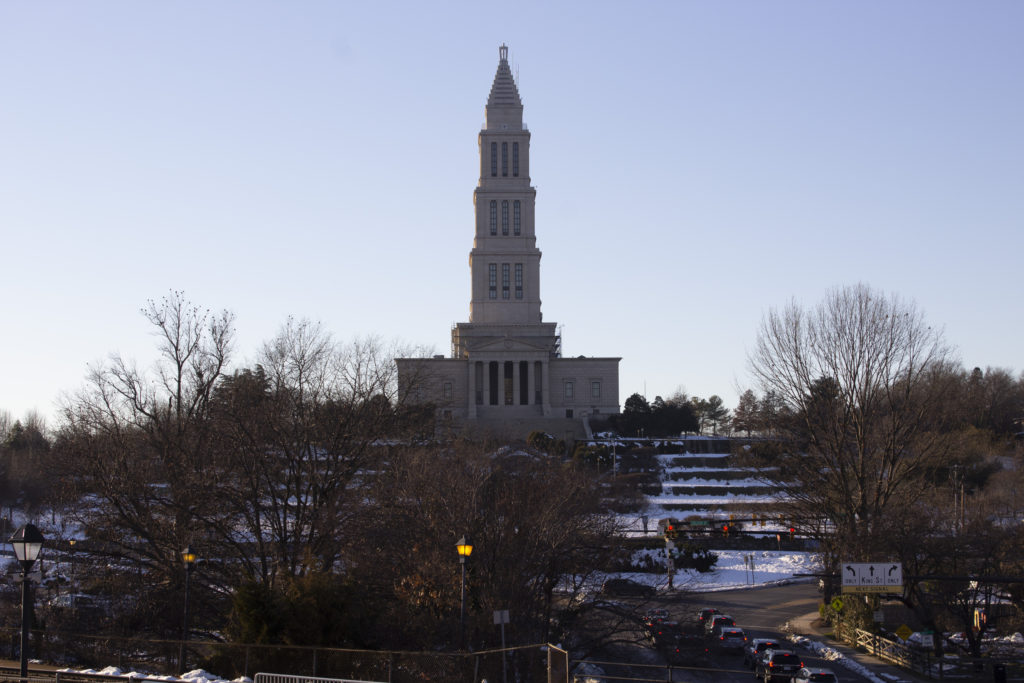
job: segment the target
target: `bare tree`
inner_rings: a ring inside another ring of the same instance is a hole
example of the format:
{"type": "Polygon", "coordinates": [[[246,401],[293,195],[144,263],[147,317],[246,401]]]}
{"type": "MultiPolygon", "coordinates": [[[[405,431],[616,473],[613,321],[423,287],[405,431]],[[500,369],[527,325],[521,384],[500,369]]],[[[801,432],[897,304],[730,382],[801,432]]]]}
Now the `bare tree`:
{"type": "MultiPolygon", "coordinates": [[[[151,593],[148,597],[155,605],[160,598],[151,594],[180,585],[182,570],[180,551],[189,544],[201,547],[208,542],[202,520],[216,514],[217,502],[214,492],[217,481],[212,450],[215,441],[210,418],[211,400],[230,356],[233,316],[229,312],[211,313],[190,303],[181,292],[173,292],[159,301],[150,300],[141,312],[157,335],[159,358],[150,372],[115,354],[108,363],[91,368],[85,388],[65,400],[58,444],[65,471],[74,472],[78,495],[89,504],[79,504],[66,511],[89,535],[88,551],[95,557],[106,556],[141,580],[136,588],[151,593]]],[[[200,556],[211,556],[201,548],[200,556]]]]}
{"type": "Polygon", "coordinates": [[[208,520],[210,525],[219,527],[219,535],[234,547],[247,575],[271,586],[277,577],[292,577],[331,568],[339,560],[352,535],[348,530],[365,501],[363,471],[380,453],[379,443],[391,432],[398,407],[396,371],[392,358],[400,353],[372,337],[339,345],[317,322],[289,319],[276,337],[263,346],[256,368],[230,377],[218,398],[218,453],[233,485],[224,488],[221,500],[225,516],[208,520]]]}
{"type": "Polygon", "coordinates": [[[466,637],[474,647],[498,646],[491,617],[494,610],[510,609],[516,614],[517,637],[527,643],[565,637],[565,633],[550,633],[556,614],[576,603],[563,593],[556,601],[556,587],[582,589],[586,575],[607,568],[611,539],[618,530],[616,517],[603,508],[598,482],[591,473],[530,450],[493,449],[483,444],[459,443],[449,447],[400,448],[392,452],[376,478],[368,515],[360,526],[370,555],[363,553],[349,558],[361,584],[376,594],[390,596],[389,617],[383,622],[403,646],[431,647],[457,644],[456,630],[438,626],[456,624],[460,602],[459,566],[454,544],[465,533],[475,546],[467,565],[466,637]]]}
{"type": "Polygon", "coordinates": [[[886,515],[898,514],[926,491],[925,477],[949,445],[943,434],[947,398],[955,385],[955,373],[951,369],[951,353],[939,331],[929,326],[915,305],[859,285],[834,290],[816,307],[807,310],[793,303],[780,311],[772,310],[764,317],[755,346],[748,358],[749,372],[764,394],[773,396],[781,404],[776,428],[790,446],[765,475],[786,486],[788,511],[802,531],[820,534],[827,550],[844,552],[849,560],[869,551],[886,515]]]}

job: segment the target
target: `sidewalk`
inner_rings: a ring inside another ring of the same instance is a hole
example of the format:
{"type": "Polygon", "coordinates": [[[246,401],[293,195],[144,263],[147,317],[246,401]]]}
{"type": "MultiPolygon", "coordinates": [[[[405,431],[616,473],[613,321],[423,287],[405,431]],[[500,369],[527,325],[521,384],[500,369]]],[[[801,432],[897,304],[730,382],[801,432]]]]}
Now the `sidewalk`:
{"type": "Polygon", "coordinates": [[[791,634],[805,637],[837,652],[841,657],[829,665],[842,680],[843,669],[847,668],[862,673],[861,669],[866,670],[866,675],[874,677],[883,682],[894,683],[918,683],[930,680],[917,673],[903,669],[889,662],[859,651],[834,639],[832,635],[832,628],[822,620],[816,611],[792,620],[788,624],[791,634]],[[843,659],[853,662],[853,666],[844,665],[843,659]]]}

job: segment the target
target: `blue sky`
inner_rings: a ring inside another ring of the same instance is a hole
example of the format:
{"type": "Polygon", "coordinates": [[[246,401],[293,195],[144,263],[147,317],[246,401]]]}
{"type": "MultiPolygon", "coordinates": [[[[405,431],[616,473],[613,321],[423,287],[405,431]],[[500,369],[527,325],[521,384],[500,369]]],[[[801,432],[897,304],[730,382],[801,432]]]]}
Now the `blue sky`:
{"type": "Polygon", "coordinates": [[[236,366],[243,366],[290,315],[320,321],[341,340],[371,334],[448,353],[450,326],[468,317],[473,190],[478,178],[477,137],[501,42],[508,43],[530,129],[544,319],[561,323],[566,355],[622,356],[620,403],[631,393],[721,395],[731,407],[747,381],[744,362],[764,312],[792,300],[813,305],[832,287],[862,282],[914,301],[959,350],[964,365],[1022,370],[1024,213],[1024,2],[618,2],[420,3],[296,1],[0,1],[0,317],[0,407],[19,417],[32,408],[53,417],[59,395],[81,387],[88,366],[116,351],[148,365],[155,341],[138,308],[174,288],[206,307],[237,314],[236,366]]]}

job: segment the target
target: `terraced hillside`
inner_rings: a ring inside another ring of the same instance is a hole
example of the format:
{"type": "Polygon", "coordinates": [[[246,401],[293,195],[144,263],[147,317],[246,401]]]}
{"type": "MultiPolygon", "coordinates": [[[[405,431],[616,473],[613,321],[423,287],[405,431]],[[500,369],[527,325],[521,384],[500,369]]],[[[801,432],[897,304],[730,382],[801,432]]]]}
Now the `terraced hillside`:
{"type": "Polygon", "coordinates": [[[683,518],[694,516],[726,519],[730,517],[751,519],[756,517],[759,522],[744,524],[748,531],[775,532],[778,523],[771,523],[780,491],[760,477],[755,470],[740,466],[733,452],[743,444],[722,438],[694,436],[671,439],[617,439],[597,442],[612,449],[618,473],[630,476],[637,490],[647,496],[646,508],[633,511],[640,526],[645,515],[649,525],[656,525],[656,520],[663,517],[683,518]]]}

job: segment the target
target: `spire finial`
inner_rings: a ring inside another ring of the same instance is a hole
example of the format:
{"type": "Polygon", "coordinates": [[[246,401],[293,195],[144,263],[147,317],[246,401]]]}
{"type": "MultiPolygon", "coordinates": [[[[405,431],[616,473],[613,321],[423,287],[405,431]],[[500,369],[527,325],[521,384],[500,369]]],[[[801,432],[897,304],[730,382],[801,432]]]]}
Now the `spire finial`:
{"type": "Polygon", "coordinates": [[[500,61],[504,62],[507,61],[508,49],[507,45],[502,44],[499,49],[499,53],[500,61]]]}

